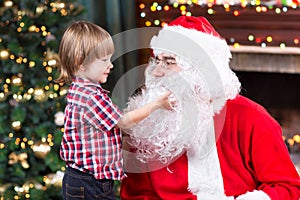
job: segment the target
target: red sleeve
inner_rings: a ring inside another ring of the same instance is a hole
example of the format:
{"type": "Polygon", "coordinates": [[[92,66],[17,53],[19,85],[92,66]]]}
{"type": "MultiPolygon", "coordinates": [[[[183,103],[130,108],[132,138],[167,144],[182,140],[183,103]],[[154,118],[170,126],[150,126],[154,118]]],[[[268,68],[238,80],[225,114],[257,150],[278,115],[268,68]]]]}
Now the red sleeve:
{"type": "Polygon", "coordinates": [[[300,196],[300,179],[296,169],[290,158],[287,148],[282,138],[281,126],[272,118],[264,108],[252,101],[239,95],[237,98],[228,102],[225,124],[217,144],[221,168],[223,177],[225,192],[227,196],[237,196],[255,190],[261,190],[270,196],[271,200],[299,200],[300,196]]]}
{"type": "Polygon", "coordinates": [[[254,123],[252,127],[252,144],[249,146],[253,148],[251,152],[253,168],[259,184],[258,190],[262,190],[269,195],[272,200],[299,200],[300,196],[300,179],[294,165],[291,160],[286,146],[282,138],[281,126],[274,120],[261,108],[263,110],[255,114],[254,117],[254,123]]]}

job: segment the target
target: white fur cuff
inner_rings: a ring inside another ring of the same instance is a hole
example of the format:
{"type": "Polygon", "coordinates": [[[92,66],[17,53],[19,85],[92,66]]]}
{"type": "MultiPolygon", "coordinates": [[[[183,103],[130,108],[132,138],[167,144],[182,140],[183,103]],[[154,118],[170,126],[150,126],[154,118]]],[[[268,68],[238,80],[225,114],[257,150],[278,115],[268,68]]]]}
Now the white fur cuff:
{"type": "Polygon", "coordinates": [[[237,197],[236,200],[271,200],[269,196],[264,192],[262,191],[255,190],[252,192],[248,192],[244,194],[237,197]]]}

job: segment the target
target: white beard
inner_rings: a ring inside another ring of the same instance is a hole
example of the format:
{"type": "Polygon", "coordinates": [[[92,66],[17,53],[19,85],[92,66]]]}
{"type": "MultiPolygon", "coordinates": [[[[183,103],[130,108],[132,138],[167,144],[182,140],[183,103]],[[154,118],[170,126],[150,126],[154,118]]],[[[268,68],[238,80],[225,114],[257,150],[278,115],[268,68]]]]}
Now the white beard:
{"type": "Polygon", "coordinates": [[[156,111],[135,126],[130,131],[131,140],[131,145],[137,149],[136,153],[137,159],[145,163],[158,159],[161,162],[165,164],[171,162],[171,160],[179,156],[195,144],[202,150],[200,154],[204,156],[215,143],[208,145],[207,137],[213,116],[213,106],[210,100],[209,91],[199,73],[191,68],[184,70],[179,73],[175,73],[171,72],[163,77],[156,78],[151,75],[151,65],[146,69],[146,78],[145,87],[140,94],[130,99],[128,105],[127,110],[132,110],[153,101],[168,91],[172,92],[171,98],[176,100],[176,105],[172,111],[160,109],[156,111]]]}

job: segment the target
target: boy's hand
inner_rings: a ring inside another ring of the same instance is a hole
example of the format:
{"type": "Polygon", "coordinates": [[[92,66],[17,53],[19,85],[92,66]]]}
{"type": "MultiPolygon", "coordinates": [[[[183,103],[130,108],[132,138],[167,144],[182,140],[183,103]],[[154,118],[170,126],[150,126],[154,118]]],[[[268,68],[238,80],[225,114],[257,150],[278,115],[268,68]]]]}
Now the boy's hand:
{"type": "Polygon", "coordinates": [[[170,96],[171,96],[171,92],[170,91],[166,93],[158,98],[157,103],[159,107],[159,108],[168,110],[172,110],[176,104],[176,101],[171,99],[170,96]]]}

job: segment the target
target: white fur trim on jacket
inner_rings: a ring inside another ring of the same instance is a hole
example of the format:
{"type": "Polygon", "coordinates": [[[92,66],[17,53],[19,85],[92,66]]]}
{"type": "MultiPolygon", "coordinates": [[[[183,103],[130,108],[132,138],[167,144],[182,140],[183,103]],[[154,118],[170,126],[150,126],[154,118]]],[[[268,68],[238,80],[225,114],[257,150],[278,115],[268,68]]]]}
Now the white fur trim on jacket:
{"type": "Polygon", "coordinates": [[[246,194],[241,195],[236,198],[236,200],[271,200],[271,199],[265,192],[257,190],[253,190],[255,191],[244,193],[246,194]]]}

